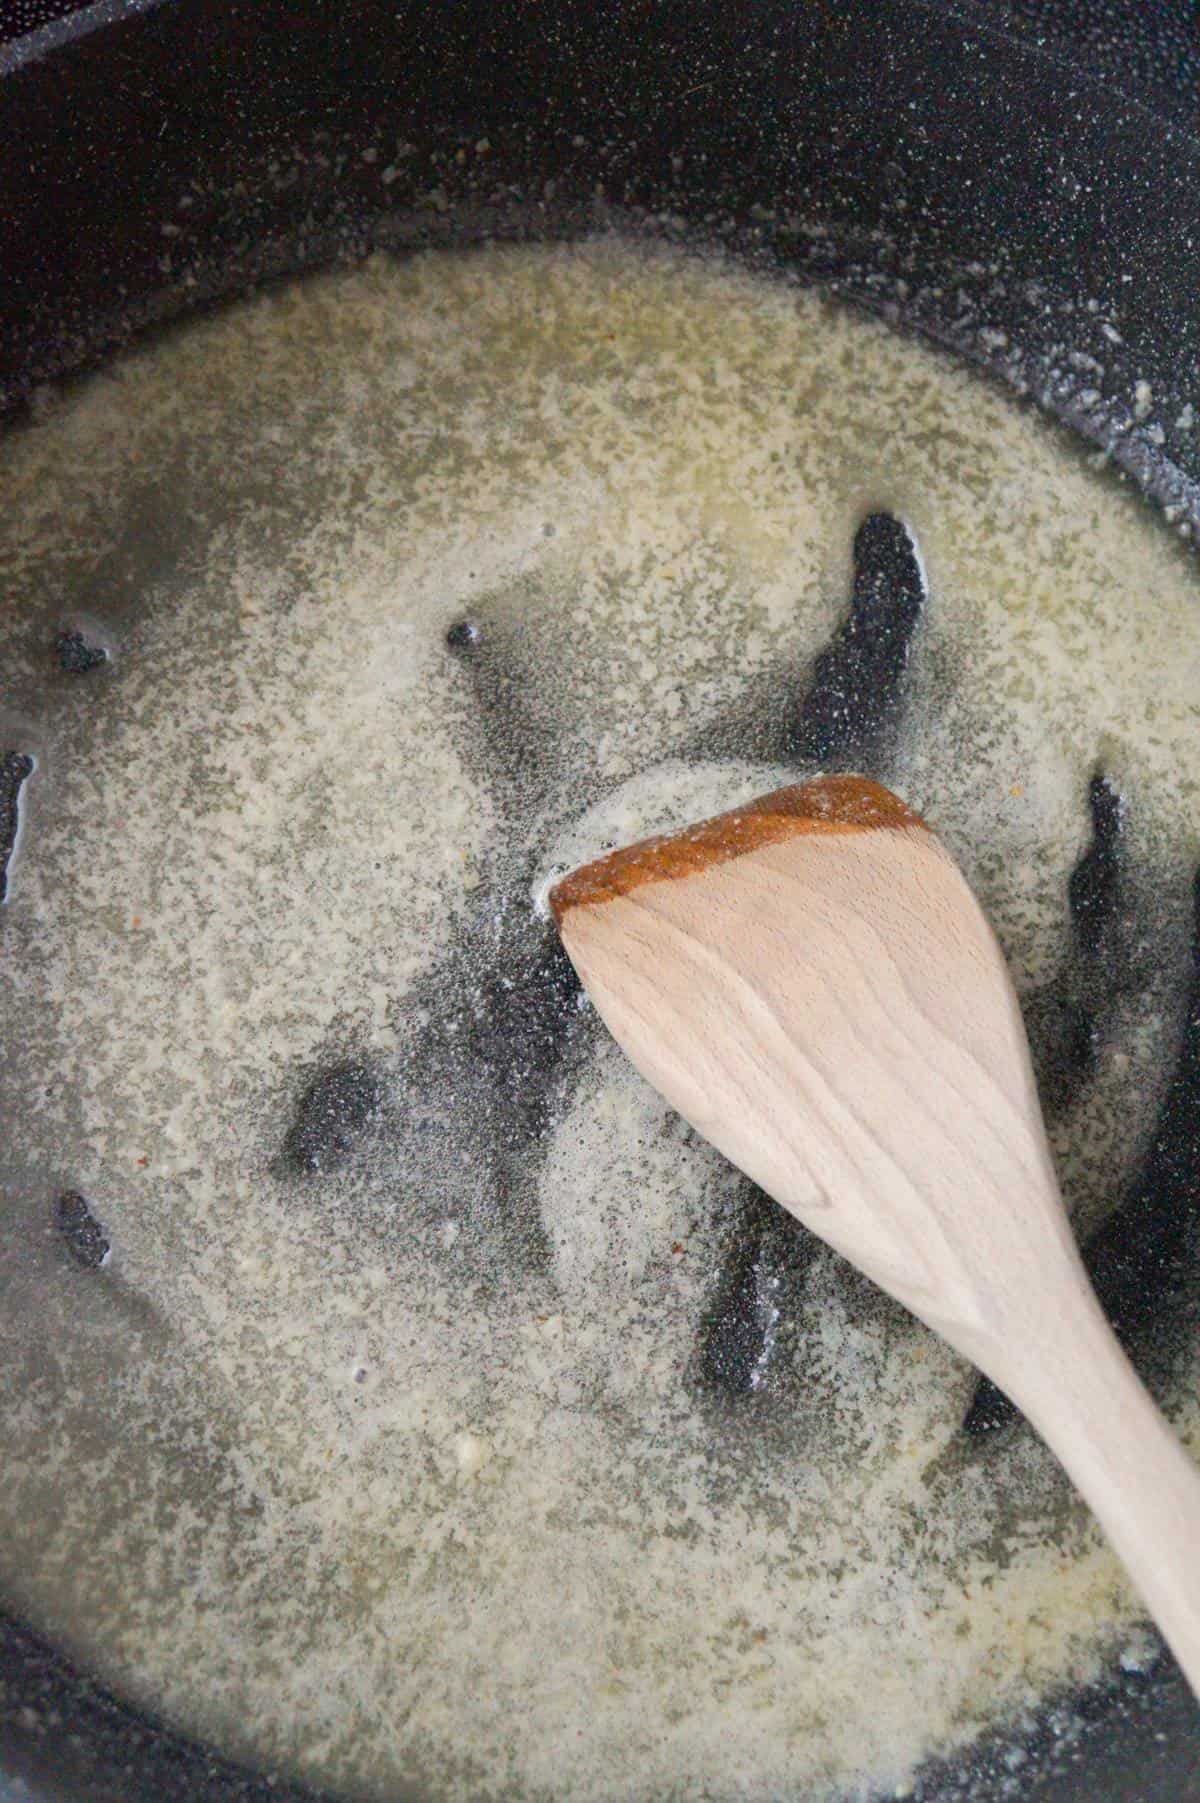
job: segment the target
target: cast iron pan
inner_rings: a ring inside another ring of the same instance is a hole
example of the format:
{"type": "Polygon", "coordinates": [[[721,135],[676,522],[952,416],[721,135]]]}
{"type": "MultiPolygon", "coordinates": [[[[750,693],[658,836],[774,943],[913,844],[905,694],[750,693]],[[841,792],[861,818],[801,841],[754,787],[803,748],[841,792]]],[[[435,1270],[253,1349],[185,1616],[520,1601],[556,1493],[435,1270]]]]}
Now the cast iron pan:
{"type": "MultiPolygon", "coordinates": [[[[1200,526],[1200,440],[1183,409],[1200,394],[1200,140],[1200,48],[1190,0],[1012,0],[1012,8],[915,0],[557,0],[492,0],[486,8],[444,0],[362,0],[352,10],[263,0],[104,0],[80,13],[59,0],[18,0],[24,35],[0,59],[0,411],[20,413],[39,381],[86,366],[152,324],[317,262],[358,257],[377,242],[398,247],[579,234],[602,227],[728,246],[754,263],[793,270],[957,349],[1103,445],[1181,527],[1200,526]]],[[[284,1781],[244,1772],[128,1710],[14,1621],[0,1620],[0,1797],[162,1803],[304,1796],[284,1781]]],[[[1200,1716],[1166,1655],[1153,1669],[1047,1711],[1042,1728],[1019,1744],[1000,1738],[922,1776],[921,1799],[1200,1800],[1200,1716]]],[[[1200,957],[1176,1073],[1145,1167],[1088,1257],[1105,1300],[1152,1385],[1200,1319],[1200,957]]],[[[1092,887],[1103,884],[1105,804],[1094,794],[1096,841],[1072,888],[1084,938],[1092,887]]],[[[982,1439],[1005,1404],[983,1393],[967,1426],[982,1439]]]]}

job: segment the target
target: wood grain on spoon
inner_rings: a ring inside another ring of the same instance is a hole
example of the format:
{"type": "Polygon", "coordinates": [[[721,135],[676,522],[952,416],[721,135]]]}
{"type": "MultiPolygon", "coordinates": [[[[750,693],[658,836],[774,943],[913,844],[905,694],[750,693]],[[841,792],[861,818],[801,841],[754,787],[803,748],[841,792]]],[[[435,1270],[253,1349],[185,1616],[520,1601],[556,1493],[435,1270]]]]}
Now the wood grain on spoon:
{"type": "Polygon", "coordinates": [[[636,1066],[690,1122],[754,1181],[988,1373],[1018,1403],[1053,1448],[1119,1551],[1195,1690],[1200,1679],[1200,1476],[1129,1365],[1090,1290],[1062,1204],[1042,1124],[1021,1017],[999,946],[960,871],[924,821],[888,790],[861,777],[837,776],[781,790],[698,826],[618,851],[562,880],[549,898],[565,945],[602,1017],[636,1066]]]}
{"type": "Polygon", "coordinates": [[[575,906],[610,900],[648,882],[679,879],[797,833],[836,833],[868,831],[879,827],[924,826],[924,822],[885,786],[856,775],[835,775],[779,789],[728,812],[669,835],[654,836],[608,854],[565,877],[550,893],[550,906],[560,928],[566,911],[575,906]]]}

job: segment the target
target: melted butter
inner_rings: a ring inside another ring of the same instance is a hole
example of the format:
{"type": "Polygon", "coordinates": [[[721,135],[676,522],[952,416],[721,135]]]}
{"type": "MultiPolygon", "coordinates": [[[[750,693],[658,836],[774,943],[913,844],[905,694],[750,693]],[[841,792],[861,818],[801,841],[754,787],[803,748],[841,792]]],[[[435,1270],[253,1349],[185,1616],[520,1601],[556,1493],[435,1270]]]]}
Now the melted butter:
{"type": "MultiPolygon", "coordinates": [[[[593,1031],[537,1142],[481,1175],[468,1126],[495,1098],[421,1069],[432,966],[469,995],[489,980],[488,951],[565,869],[625,841],[735,806],[799,774],[756,755],[751,705],[783,706],[847,605],[852,532],[867,508],[889,507],[911,526],[929,576],[930,604],[912,658],[908,719],[887,781],[934,823],[981,892],[1027,994],[1064,955],[1067,876],[1087,839],[1086,778],[1100,759],[1123,791],[1144,974],[1121,1000],[1097,1076],[1055,1130],[1061,1171],[1081,1222],[1110,1205],[1150,1129],[1175,1049],[1200,811],[1194,760],[1200,663],[1193,562],[1131,497],[1005,396],[882,328],[736,270],[609,245],[372,263],[258,298],[161,339],[47,402],[40,423],[2,445],[6,736],[37,754],[4,919],[2,1105],[17,1147],[2,1174],[0,1586],[10,1602],[128,1695],[243,1756],[370,1797],[412,1777],[443,1797],[865,1796],[1141,1645],[1137,1602],[1049,1456],[1024,1432],[973,1459],[958,1450],[973,1373],[830,1254],[816,1252],[760,1392],[719,1406],[693,1380],[697,1338],[740,1221],[736,1183],[593,1031]],[[280,1167],[298,1091],[314,1070],[352,1058],[383,1072],[387,1117],[339,1170],[301,1177],[280,1167]],[[58,1193],[84,1192],[114,1248],[103,1273],[81,1272],[48,1227],[58,1193]],[[115,655],[84,678],[48,677],[48,648],[63,617],[90,623],[115,655]],[[445,637],[464,618],[478,623],[478,678],[445,637]],[[528,1252],[494,1231],[507,1206],[537,1224],[528,1252]]],[[[1195,1440],[1196,1405],[1180,1394],[1175,1415],[1195,1440]]]]}

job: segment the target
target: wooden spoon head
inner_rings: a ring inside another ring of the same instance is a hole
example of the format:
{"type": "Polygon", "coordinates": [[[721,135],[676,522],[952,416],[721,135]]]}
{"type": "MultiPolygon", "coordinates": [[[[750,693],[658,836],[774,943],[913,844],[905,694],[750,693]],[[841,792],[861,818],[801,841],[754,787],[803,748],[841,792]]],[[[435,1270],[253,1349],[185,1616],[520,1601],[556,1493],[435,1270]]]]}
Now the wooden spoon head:
{"type": "Polygon", "coordinates": [[[781,790],[698,826],[613,853],[562,880],[550,897],[565,947],[605,1023],[635,1065],[684,1117],[767,1192],[970,1356],[983,1364],[1011,1326],[1007,1295],[1046,1257],[1048,1237],[1064,1248],[1071,1244],[1047,1152],[1023,1027],[999,946],[959,870],[924,821],[888,790],[862,777],[836,776],[781,790]]]}

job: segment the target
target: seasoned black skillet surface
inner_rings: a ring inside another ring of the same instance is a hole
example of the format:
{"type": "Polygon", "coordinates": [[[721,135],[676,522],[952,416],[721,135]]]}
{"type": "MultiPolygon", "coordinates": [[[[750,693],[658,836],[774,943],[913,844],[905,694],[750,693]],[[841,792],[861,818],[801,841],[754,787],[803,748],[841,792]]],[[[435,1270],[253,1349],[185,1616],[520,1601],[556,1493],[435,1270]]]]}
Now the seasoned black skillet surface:
{"type": "MultiPolygon", "coordinates": [[[[963,349],[1099,441],[1161,501],[1196,519],[1200,449],[1177,422],[1197,389],[1196,244],[1200,237],[1200,154],[1192,137],[1200,59],[1190,6],[1020,4],[1010,34],[1006,8],[900,4],[669,8],[559,6],[551,24],[517,4],[493,7],[485,23],[442,7],[363,6],[349,22],[315,9],[167,1],[147,9],[93,8],[95,30],[70,36],[59,6],[28,3],[16,23],[41,35],[10,52],[0,159],[0,395],[17,410],[36,381],[93,360],[139,328],[258,280],[382,243],[421,244],[578,233],[599,224],[727,242],[754,259],[798,269],[963,349]],[[386,131],[414,145],[399,181],[382,190],[377,165],[350,153],[386,131]],[[161,232],[169,201],[193,181],[208,197],[169,238],[161,232]],[[456,153],[485,135],[492,147],[485,173],[456,153]],[[1156,396],[1155,412],[1139,418],[1134,389],[1144,380],[1156,396]],[[1106,370],[1099,392],[1085,373],[1092,355],[1106,370]],[[1104,296],[1103,311],[1087,314],[1081,296],[1104,296]]],[[[232,1769],[126,1711],[11,1622],[0,1631],[0,1794],[79,1798],[226,1798],[301,1794],[232,1769]]],[[[923,1797],[1200,1798],[1200,1733],[1179,1677],[1165,1662],[1112,1694],[1070,1701],[1081,1732],[1064,1745],[1050,1718],[1025,1744],[1015,1793],[1011,1744],[980,1748],[968,1765],[928,1773],[923,1797]]],[[[1194,1000],[1177,1076],[1141,1181],[1091,1257],[1102,1291],[1147,1371],[1155,1367],[1145,1319],[1193,1256],[1189,1222],[1198,1184],[1193,1122],[1200,1107],[1200,1000],[1194,1000]]],[[[1080,879],[1081,913],[1103,888],[1105,812],[1095,798],[1096,859],[1080,879]]],[[[981,1394],[967,1427],[984,1434],[1004,1404],[981,1394]]]]}

